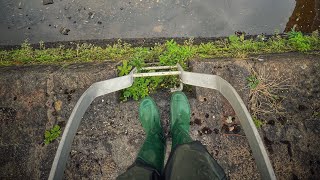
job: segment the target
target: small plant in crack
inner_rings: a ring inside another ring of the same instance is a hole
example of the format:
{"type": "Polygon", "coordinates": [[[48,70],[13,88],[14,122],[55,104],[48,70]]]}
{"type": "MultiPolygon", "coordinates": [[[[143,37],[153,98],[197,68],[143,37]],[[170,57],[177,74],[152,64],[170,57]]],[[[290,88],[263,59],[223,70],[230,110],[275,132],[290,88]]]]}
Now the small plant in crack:
{"type": "Polygon", "coordinates": [[[261,115],[281,113],[283,112],[282,102],[285,97],[280,95],[279,96],[279,92],[283,92],[291,86],[287,84],[288,79],[283,78],[283,76],[276,74],[270,75],[265,68],[259,69],[261,70],[256,71],[252,68],[252,75],[247,78],[249,89],[250,87],[249,102],[250,109],[253,117],[261,117],[261,115]]]}
{"type": "Polygon", "coordinates": [[[128,65],[128,61],[126,60],[125,59],[122,63],[122,66],[118,66],[117,68],[119,71],[119,76],[123,76],[129,74],[132,68],[132,66],[128,65]]]}
{"type": "Polygon", "coordinates": [[[252,119],[254,123],[257,128],[261,128],[264,123],[263,121],[254,116],[253,115],[252,119]]]}
{"type": "Polygon", "coordinates": [[[45,144],[49,144],[53,141],[60,136],[61,132],[61,129],[59,125],[55,125],[52,129],[48,130],[45,131],[45,136],[44,134],[45,138],[44,142],[45,144]]]}
{"type": "Polygon", "coordinates": [[[248,77],[247,78],[246,80],[248,81],[248,85],[250,89],[254,89],[258,86],[259,82],[259,81],[255,75],[252,75],[248,77]]]}

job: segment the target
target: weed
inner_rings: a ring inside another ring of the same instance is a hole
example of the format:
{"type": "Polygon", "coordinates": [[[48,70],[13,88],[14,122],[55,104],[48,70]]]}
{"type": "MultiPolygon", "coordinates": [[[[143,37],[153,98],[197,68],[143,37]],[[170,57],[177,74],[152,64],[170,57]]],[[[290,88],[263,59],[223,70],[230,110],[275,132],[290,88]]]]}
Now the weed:
{"type": "Polygon", "coordinates": [[[165,44],[156,43],[154,47],[151,47],[150,51],[150,55],[149,55],[148,59],[150,62],[154,62],[156,60],[158,61],[159,60],[159,56],[162,54],[165,49],[165,44]]]}
{"type": "Polygon", "coordinates": [[[44,41],[40,41],[39,44],[39,48],[40,50],[44,50],[45,48],[45,46],[44,41]]]}
{"type": "MultiPolygon", "coordinates": [[[[178,45],[175,41],[171,40],[166,42],[164,46],[156,46],[156,48],[149,52],[146,48],[136,48],[133,57],[129,60],[129,64],[125,59],[120,67],[118,65],[119,75],[122,76],[128,74],[133,67],[137,67],[138,71],[147,64],[145,63],[151,61],[147,58],[153,57],[155,54],[159,55],[159,65],[175,65],[178,63],[182,65],[185,69],[187,66],[187,60],[194,56],[194,50],[192,46],[192,41],[186,41],[184,45],[178,45]]],[[[132,86],[122,91],[122,100],[126,101],[127,99],[132,97],[135,101],[146,96],[150,93],[155,91],[159,88],[169,87],[176,86],[178,82],[178,77],[154,77],[136,78],[132,86]]]]}
{"type": "Polygon", "coordinates": [[[119,76],[123,76],[129,74],[130,70],[131,72],[132,66],[128,65],[128,61],[126,60],[125,59],[122,63],[122,66],[118,66],[117,68],[119,71],[119,76]]]}
{"type": "Polygon", "coordinates": [[[248,80],[248,85],[250,89],[254,89],[258,86],[259,82],[259,81],[255,75],[252,75],[246,78],[247,82],[248,80]]]}
{"type": "Polygon", "coordinates": [[[109,45],[104,49],[103,50],[102,54],[104,55],[106,59],[111,59],[116,61],[117,60],[122,60],[127,58],[131,56],[134,52],[134,48],[132,48],[130,44],[126,43],[121,43],[123,42],[119,39],[117,43],[113,45],[109,45]]]}
{"type": "Polygon", "coordinates": [[[264,122],[256,117],[254,116],[253,115],[252,119],[254,123],[257,128],[261,128],[262,126],[263,124],[264,126],[264,122]]]}
{"type": "Polygon", "coordinates": [[[301,32],[297,32],[293,29],[288,33],[289,41],[289,45],[293,47],[293,49],[304,52],[307,51],[311,50],[311,45],[310,38],[306,36],[304,36],[301,32]]]}
{"type": "Polygon", "coordinates": [[[259,115],[271,114],[280,113],[283,109],[281,103],[284,97],[277,96],[277,92],[286,90],[290,86],[286,84],[288,79],[283,79],[281,75],[275,73],[272,77],[277,77],[272,79],[271,76],[264,68],[260,69],[257,73],[252,67],[252,75],[250,79],[249,83],[250,91],[249,98],[250,96],[249,104],[252,115],[256,117],[259,115]],[[250,87],[250,81],[252,82],[250,87]]]}
{"type": "Polygon", "coordinates": [[[186,67],[186,62],[189,58],[193,57],[194,53],[195,53],[191,45],[187,44],[188,45],[179,45],[173,40],[169,41],[167,41],[165,45],[166,49],[165,50],[159,57],[159,61],[160,65],[176,65],[178,62],[182,67],[186,67]]]}
{"type": "Polygon", "coordinates": [[[271,52],[278,53],[283,52],[290,51],[290,48],[287,47],[287,43],[285,39],[284,39],[279,35],[277,34],[273,36],[267,41],[267,47],[268,47],[270,48],[266,48],[266,53],[273,53],[271,52]]]}
{"type": "Polygon", "coordinates": [[[140,68],[145,66],[145,61],[149,58],[150,54],[150,51],[148,49],[140,47],[136,48],[134,53],[131,59],[130,60],[130,64],[135,67],[139,70],[140,68]]]}
{"type": "Polygon", "coordinates": [[[59,125],[55,125],[52,129],[48,130],[45,131],[45,136],[44,134],[45,138],[44,143],[47,144],[51,143],[53,141],[58,137],[59,137],[61,133],[61,129],[59,125]]]}
{"type": "Polygon", "coordinates": [[[202,58],[209,58],[218,54],[218,47],[215,43],[211,42],[207,43],[202,43],[198,46],[197,50],[197,54],[202,58]]]}
{"type": "MultiPolygon", "coordinates": [[[[163,81],[163,77],[149,77],[145,78],[135,78],[135,80],[132,86],[122,91],[122,100],[126,101],[127,99],[131,97],[135,100],[137,100],[146,96],[151,92],[155,91],[159,86],[159,84],[163,81]]],[[[139,72],[140,68],[145,66],[145,62],[148,61],[149,57],[154,55],[146,48],[138,47],[140,48],[136,48],[133,56],[129,61],[125,60],[123,62],[121,66],[118,66],[119,74],[120,76],[127,75],[131,71],[132,67],[136,67],[139,72]]]]}
{"type": "Polygon", "coordinates": [[[28,43],[28,39],[27,41],[26,39],[24,43],[22,43],[21,48],[12,52],[13,53],[8,55],[12,55],[12,58],[16,60],[18,61],[16,62],[23,63],[27,63],[32,61],[33,59],[33,50],[29,42],[28,43]]]}
{"type": "Polygon", "coordinates": [[[124,99],[122,100],[126,100],[131,97],[135,100],[146,97],[149,93],[149,89],[148,86],[151,82],[150,78],[135,78],[135,80],[132,86],[124,90],[123,95],[124,99]]]}
{"type": "Polygon", "coordinates": [[[12,65],[12,62],[6,60],[8,56],[9,57],[10,56],[10,52],[8,51],[0,50],[0,66],[5,66],[12,65]]]}

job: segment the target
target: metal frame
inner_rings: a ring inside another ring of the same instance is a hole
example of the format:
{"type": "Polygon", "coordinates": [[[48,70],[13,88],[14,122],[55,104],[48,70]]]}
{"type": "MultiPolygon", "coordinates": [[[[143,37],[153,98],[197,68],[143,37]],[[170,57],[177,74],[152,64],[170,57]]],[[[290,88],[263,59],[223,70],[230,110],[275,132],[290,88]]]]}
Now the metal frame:
{"type": "Polygon", "coordinates": [[[173,69],[177,67],[178,71],[155,72],[147,73],[137,73],[137,69],[135,68],[131,71],[129,75],[103,81],[92,84],[82,95],[75,106],[71,114],[67,123],[57,150],[52,166],[49,177],[50,180],[63,179],[64,171],[74,137],[83,116],[85,112],[95,98],[113,92],[130,87],[133,83],[135,77],[164,76],[175,75],[179,75],[182,83],[216,90],[220,92],[229,102],[233,108],[240,120],[241,125],[246,135],[258,168],[260,172],[262,179],[276,179],[276,177],[263,143],[261,138],[245,105],[236,91],[227,81],[216,75],[211,75],[184,71],[178,63],[176,66],[167,66],[149,67],[141,68],[141,70],[150,70],[173,69]]]}

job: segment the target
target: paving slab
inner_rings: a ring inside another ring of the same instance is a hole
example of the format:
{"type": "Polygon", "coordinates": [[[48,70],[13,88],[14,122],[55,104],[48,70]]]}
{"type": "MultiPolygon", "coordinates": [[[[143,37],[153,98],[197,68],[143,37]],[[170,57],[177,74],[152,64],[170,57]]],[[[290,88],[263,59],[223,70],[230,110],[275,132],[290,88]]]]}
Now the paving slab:
{"type": "MultiPolygon", "coordinates": [[[[1,129],[0,144],[0,178],[9,179],[47,179],[59,140],[44,146],[44,132],[55,124],[64,127],[76,102],[81,95],[92,83],[117,76],[116,69],[116,63],[105,62],[103,63],[94,63],[76,64],[64,67],[60,66],[43,66],[0,67],[0,125],[1,129]]],[[[215,74],[224,78],[235,87],[249,109],[251,98],[246,78],[251,75],[253,71],[272,75],[263,77],[269,80],[285,80],[286,89],[277,91],[277,95],[283,97],[279,103],[282,107],[281,111],[258,116],[266,122],[258,130],[264,141],[277,177],[281,179],[320,179],[320,150],[319,144],[320,118],[316,113],[320,111],[320,57],[296,53],[261,56],[262,62],[255,60],[217,59],[199,60],[195,59],[190,62],[190,71],[209,74],[215,74]]],[[[140,147],[144,141],[145,135],[138,119],[138,101],[119,102],[119,92],[96,98],[85,114],[75,137],[65,173],[65,179],[115,179],[118,174],[122,173],[132,164],[140,147]]],[[[215,91],[196,87],[184,88],[190,102],[192,111],[191,124],[191,137],[202,142],[215,159],[219,162],[231,179],[261,179],[244,133],[232,108],[225,98],[215,91]]],[[[167,138],[167,158],[171,147],[171,136],[168,130],[170,92],[164,89],[151,94],[160,108],[161,118],[167,138]]]]}

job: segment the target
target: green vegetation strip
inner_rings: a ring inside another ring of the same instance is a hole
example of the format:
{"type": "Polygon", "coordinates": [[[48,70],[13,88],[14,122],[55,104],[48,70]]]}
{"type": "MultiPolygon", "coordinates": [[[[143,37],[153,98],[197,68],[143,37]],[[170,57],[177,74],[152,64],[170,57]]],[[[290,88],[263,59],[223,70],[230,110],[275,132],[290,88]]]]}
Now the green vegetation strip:
{"type": "MultiPolygon", "coordinates": [[[[304,35],[300,32],[292,31],[288,33],[288,38],[282,38],[278,33],[267,39],[262,34],[253,39],[247,39],[243,36],[237,36],[233,35],[226,39],[213,42],[205,43],[198,45],[194,45],[191,38],[182,45],[178,44],[172,40],[162,44],[156,44],[152,47],[133,47],[129,44],[123,43],[119,40],[115,45],[110,45],[105,48],[98,47],[90,44],[81,44],[74,48],[69,49],[62,46],[58,48],[46,48],[43,42],[40,42],[40,49],[33,49],[28,42],[23,43],[20,49],[12,50],[0,50],[0,66],[35,64],[53,64],[62,63],[62,64],[79,62],[106,61],[106,60],[118,62],[122,62],[122,65],[118,67],[119,72],[119,76],[127,75],[134,67],[140,68],[146,65],[146,63],[156,63],[159,65],[174,65],[179,62],[185,69],[187,66],[186,62],[192,58],[203,58],[230,57],[245,59],[251,55],[271,53],[277,53],[295,51],[306,52],[314,50],[320,50],[320,41],[318,32],[315,32],[311,35],[304,35]]],[[[127,89],[122,92],[122,99],[126,101],[129,97],[137,100],[144,97],[159,88],[166,87],[171,87],[177,85],[177,78],[173,77],[152,77],[148,78],[136,78],[133,86],[127,89]]],[[[255,84],[254,79],[251,79],[253,87],[255,84]]]]}

